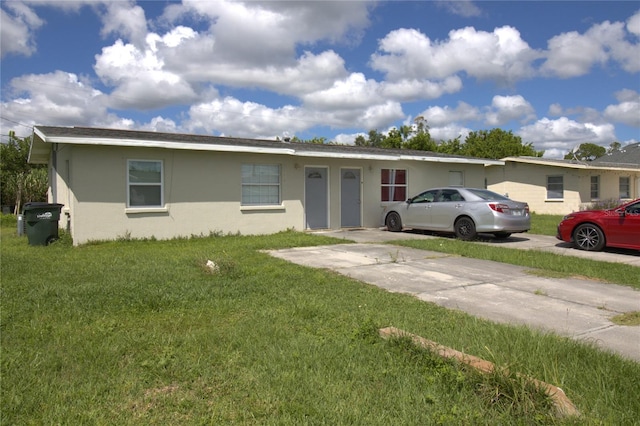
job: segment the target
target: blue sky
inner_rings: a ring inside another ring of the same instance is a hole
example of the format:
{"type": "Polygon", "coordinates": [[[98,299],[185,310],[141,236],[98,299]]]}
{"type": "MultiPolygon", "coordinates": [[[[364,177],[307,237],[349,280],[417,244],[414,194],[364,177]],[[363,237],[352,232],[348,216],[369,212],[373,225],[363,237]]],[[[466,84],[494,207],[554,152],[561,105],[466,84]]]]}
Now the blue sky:
{"type": "Polygon", "coordinates": [[[257,1],[239,2],[217,1],[1,1],[1,109],[0,132],[3,142],[11,129],[21,136],[30,135],[32,125],[87,126],[260,138],[296,136],[302,139],[321,137],[340,143],[352,143],[356,136],[377,128],[380,133],[425,117],[435,140],[464,137],[471,131],[499,128],[510,130],[550,158],[558,158],[579,144],[589,142],[608,147],[614,140],[626,144],[640,141],[640,3],[636,1],[406,1],[378,2],[352,1],[257,1]]]}

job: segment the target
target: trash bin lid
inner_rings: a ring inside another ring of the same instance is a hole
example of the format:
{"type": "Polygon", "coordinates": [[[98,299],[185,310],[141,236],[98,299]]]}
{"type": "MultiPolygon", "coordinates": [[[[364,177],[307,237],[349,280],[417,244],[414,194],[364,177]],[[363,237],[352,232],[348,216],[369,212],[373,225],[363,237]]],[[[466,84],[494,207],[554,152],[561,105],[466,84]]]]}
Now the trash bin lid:
{"type": "Polygon", "coordinates": [[[65,205],[63,204],[56,203],[38,202],[27,202],[29,203],[25,203],[23,207],[23,211],[35,209],[50,208],[61,208],[65,205]]]}

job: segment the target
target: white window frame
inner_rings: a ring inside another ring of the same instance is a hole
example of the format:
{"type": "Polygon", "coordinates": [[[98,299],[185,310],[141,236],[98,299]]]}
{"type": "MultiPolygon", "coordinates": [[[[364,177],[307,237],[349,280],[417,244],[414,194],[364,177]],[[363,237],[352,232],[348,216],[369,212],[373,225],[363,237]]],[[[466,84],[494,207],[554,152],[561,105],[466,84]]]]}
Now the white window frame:
{"type": "Polygon", "coordinates": [[[128,209],[153,209],[162,208],[165,206],[164,193],[164,165],[162,160],[136,159],[127,159],[127,192],[126,196],[128,209]],[[160,182],[131,182],[131,164],[135,162],[142,163],[154,163],[160,165],[160,182]],[[131,195],[133,186],[159,187],[160,191],[160,203],[158,204],[132,205],[131,195]]]}
{"type": "Polygon", "coordinates": [[[590,177],[590,198],[593,202],[600,199],[600,175],[594,175],[590,177]]]}
{"type": "Polygon", "coordinates": [[[564,175],[548,175],[546,179],[546,199],[549,201],[560,201],[564,199],[564,175]],[[560,185],[560,189],[555,189],[553,190],[549,187],[552,185],[560,185]],[[550,182],[550,179],[560,179],[560,182],[553,182],[555,183],[550,182]],[[554,196],[554,194],[559,192],[561,194],[558,196],[554,196]]]}
{"type": "Polygon", "coordinates": [[[398,169],[386,168],[381,170],[381,176],[380,180],[381,188],[381,202],[389,202],[406,201],[404,200],[394,200],[395,196],[394,198],[396,188],[404,188],[405,196],[405,200],[408,196],[408,171],[405,169],[398,169]],[[404,172],[405,179],[405,183],[396,183],[395,178],[398,171],[404,172]],[[388,171],[390,179],[390,183],[382,183],[384,171],[388,171]],[[390,200],[384,200],[382,195],[386,192],[383,190],[388,188],[391,192],[387,191],[389,195],[390,200]]]}
{"type": "Polygon", "coordinates": [[[456,187],[464,187],[464,173],[463,171],[459,171],[453,170],[454,171],[449,171],[449,186],[456,187]]]}
{"type": "Polygon", "coordinates": [[[619,195],[620,199],[627,199],[631,198],[631,180],[629,176],[623,176],[619,177],[619,195]],[[626,183],[623,183],[624,180],[626,180],[626,183]],[[623,188],[627,188],[624,191],[623,188]],[[625,191],[627,192],[622,192],[625,191]]]}
{"type": "Polygon", "coordinates": [[[245,163],[241,165],[241,207],[257,207],[282,206],[282,166],[277,164],[245,163]],[[277,182],[269,182],[261,181],[260,175],[255,173],[258,168],[269,168],[272,167],[277,169],[277,182]],[[261,193],[260,188],[270,188],[268,187],[277,189],[277,200],[268,200],[264,201],[260,198],[264,196],[268,198],[269,194],[265,195],[261,193]],[[255,199],[249,194],[245,195],[245,189],[252,188],[258,189],[257,199],[255,199]],[[251,177],[255,177],[256,181],[251,181],[245,182],[245,177],[249,177],[245,173],[250,168],[251,170],[251,177]]]}

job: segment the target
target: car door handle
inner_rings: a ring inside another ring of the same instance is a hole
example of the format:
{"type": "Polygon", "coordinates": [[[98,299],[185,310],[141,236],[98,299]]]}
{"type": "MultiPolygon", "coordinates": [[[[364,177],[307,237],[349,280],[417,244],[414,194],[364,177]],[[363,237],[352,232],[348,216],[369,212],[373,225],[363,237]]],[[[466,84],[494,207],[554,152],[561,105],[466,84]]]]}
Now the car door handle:
{"type": "Polygon", "coordinates": [[[462,206],[462,204],[458,203],[460,204],[456,204],[455,207],[456,208],[461,208],[462,206]]]}

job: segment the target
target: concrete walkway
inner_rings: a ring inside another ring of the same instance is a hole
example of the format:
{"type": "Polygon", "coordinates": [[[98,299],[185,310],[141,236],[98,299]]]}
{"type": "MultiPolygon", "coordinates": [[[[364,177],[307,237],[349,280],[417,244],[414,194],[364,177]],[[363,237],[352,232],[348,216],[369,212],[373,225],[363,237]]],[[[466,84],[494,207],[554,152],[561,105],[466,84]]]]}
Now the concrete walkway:
{"type": "MultiPolygon", "coordinates": [[[[479,317],[501,323],[522,324],[581,340],[591,341],[602,348],[640,362],[640,327],[618,326],[611,322],[610,318],[621,313],[640,310],[640,292],[628,287],[575,279],[542,278],[526,273],[527,268],[380,243],[406,238],[433,238],[432,236],[409,232],[393,233],[376,229],[356,231],[328,231],[321,234],[346,239],[356,243],[270,251],[272,255],[298,264],[318,268],[326,268],[391,291],[411,294],[421,299],[449,308],[458,309],[479,317]]],[[[573,255],[580,252],[550,241],[549,237],[524,234],[505,240],[491,242],[488,236],[485,243],[522,249],[567,250],[573,255]]],[[[608,252],[592,254],[599,259],[640,265],[640,256],[608,252]]]]}

